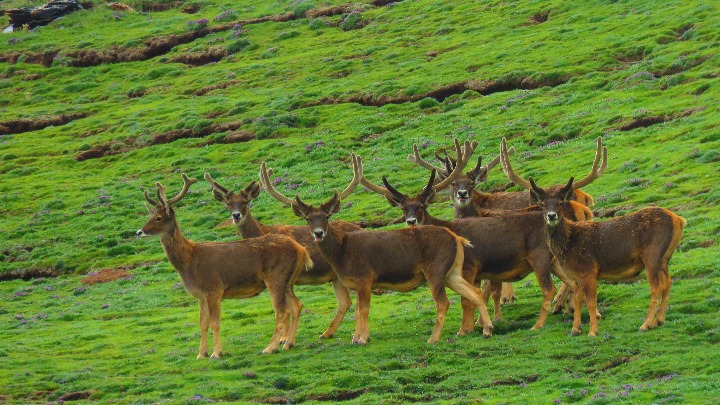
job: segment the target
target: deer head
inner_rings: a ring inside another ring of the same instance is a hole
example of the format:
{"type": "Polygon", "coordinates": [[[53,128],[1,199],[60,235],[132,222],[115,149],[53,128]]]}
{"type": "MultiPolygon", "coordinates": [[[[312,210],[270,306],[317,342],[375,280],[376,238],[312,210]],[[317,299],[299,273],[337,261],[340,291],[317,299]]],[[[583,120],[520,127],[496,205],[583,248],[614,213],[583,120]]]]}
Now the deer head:
{"type": "Polygon", "coordinates": [[[566,185],[561,188],[556,187],[549,189],[545,189],[538,187],[531,177],[528,180],[530,187],[530,192],[532,201],[540,206],[543,210],[543,214],[546,222],[549,226],[553,227],[560,223],[563,219],[563,206],[571,200],[575,189],[573,184],[574,178],[570,178],[566,185]]]}
{"type": "Polygon", "coordinates": [[[316,242],[321,242],[327,234],[329,219],[331,216],[339,212],[341,200],[345,199],[354,189],[360,181],[362,174],[362,162],[360,158],[353,153],[351,157],[353,165],[354,176],[352,181],[339,195],[335,189],[333,196],[328,201],[316,208],[303,202],[298,195],[293,200],[283,195],[272,186],[269,176],[269,169],[267,169],[264,161],[261,165],[260,179],[264,187],[269,194],[284,204],[291,206],[295,215],[306,220],[310,226],[311,233],[316,242]]]}
{"type": "MultiPolygon", "coordinates": [[[[449,183],[452,189],[452,193],[454,204],[460,208],[467,206],[472,203],[472,197],[476,184],[487,181],[488,172],[500,163],[500,156],[495,157],[491,162],[486,165],[482,166],[482,156],[478,156],[477,162],[474,168],[463,174],[458,175],[454,180],[449,183]]],[[[442,180],[446,179],[458,166],[458,160],[454,159],[444,149],[442,152],[444,156],[436,152],[435,157],[442,162],[445,168],[440,168],[436,167],[424,160],[420,156],[416,145],[413,145],[413,155],[408,155],[408,160],[414,162],[420,166],[431,170],[435,169],[438,173],[438,178],[442,180]]],[[[467,142],[463,149],[463,153],[467,155],[468,160],[477,145],[475,140],[468,146],[467,142]]],[[[511,148],[508,153],[513,154],[515,148],[511,148]]]]}
{"type": "Polygon", "coordinates": [[[167,199],[165,192],[165,188],[161,183],[157,182],[157,195],[158,201],[153,200],[145,189],[144,195],[146,200],[149,205],[145,205],[151,215],[147,223],[136,233],[138,237],[144,237],[159,234],[168,233],[176,223],[173,205],[182,199],[187,193],[191,185],[198,181],[194,178],[190,179],[183,172],[182,176],[184,184],[183,189],[176,196],[171,199],[167,199]]]}
{"type": "Polygon", "coordinates": [[[225,205],[231,213],[231,217],[234,223],[238,224],[243,223],[249,213],[249,203],[260,194],[260,183],[253,181],[244,189],[237,194],[227,189],[220,185],[206,172],[204,176],[205,180],[211,185],[214,198],[225,205]]]}

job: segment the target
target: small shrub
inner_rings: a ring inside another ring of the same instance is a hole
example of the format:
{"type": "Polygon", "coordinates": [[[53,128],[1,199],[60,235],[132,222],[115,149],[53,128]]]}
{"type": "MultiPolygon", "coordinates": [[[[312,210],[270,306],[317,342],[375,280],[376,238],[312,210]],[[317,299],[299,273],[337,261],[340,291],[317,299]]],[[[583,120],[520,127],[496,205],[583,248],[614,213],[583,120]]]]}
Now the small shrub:
{"type": "Polygon", "coordinates": [[[204,28],[208,26],[209,20],[206,18],[201,18],[203,19],[193,20],[187,21],[185,24],[186,29],[189,31],[196,31],[204,28]]]}
{"type": "Polygon", "coordinates": [[[436,107],[438,107],[440,104],[435,98],[427,97],[419,101],[418,106],[422,109],[426,109],[436,107]]]}
{"type": "Polygon", "coordinates": [[[711,163],[720,161],[720,152],[716,150],[710,150],[705,153],[698,158],[698,161],[702,163],[711,163]]]}
{"type": "Polygon", "coordinates": [[[314,3],[311,1],[301,1],[293,8],[292,13],[295,17],[304,17],[307,12],[315,7],[314,3]]]}
{"type": "Polygon", "coordinates": [[[340,29],[344,31],[356,30],[362,28],[367,24],[363,17],[360,13],[355,11],[349,14],[343,19],[339,25],[340,29]]]}
{"type": "Polygon", "coordinates": [[[219,22],[226,21],[230,21],[237,18],[237,14],[234,10],[230,9],[226,9],[215,17],[214,20],[219,22]]]}
{"type": "Polygon", "coordinates": [[[229,44],[225,47],[228,52],[228,53],[233,54],[243,50],[249,46],[250,45],[250,41],[246,38],[242,38],[240,39],[235,41],[229,44]]]}
{"type": "Polygon", "coordinates": [[[282,31],[278,37],[278,40],[284,40],[294,38],[299,36],[300,34],[298,31],[294,30],[290,31],[282,31]]]}

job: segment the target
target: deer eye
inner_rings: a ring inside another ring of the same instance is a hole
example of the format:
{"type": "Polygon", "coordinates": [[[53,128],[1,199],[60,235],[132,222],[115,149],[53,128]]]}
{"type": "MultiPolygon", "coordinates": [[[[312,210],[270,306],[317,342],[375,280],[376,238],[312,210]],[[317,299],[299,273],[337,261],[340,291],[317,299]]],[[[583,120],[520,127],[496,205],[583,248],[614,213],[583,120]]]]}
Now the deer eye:
{"type": "Polygon", "coordinates": [[[158,222],[162,221],[162,216],[158,216],[154,219],[158,222]]]}

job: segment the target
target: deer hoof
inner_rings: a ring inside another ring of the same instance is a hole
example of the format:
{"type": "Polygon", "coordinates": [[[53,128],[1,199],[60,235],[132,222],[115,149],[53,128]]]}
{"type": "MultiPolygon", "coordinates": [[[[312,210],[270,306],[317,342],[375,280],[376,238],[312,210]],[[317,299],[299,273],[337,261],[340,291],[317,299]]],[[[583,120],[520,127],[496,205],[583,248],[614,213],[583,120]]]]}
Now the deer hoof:
{"type": "Polygon", "coordinates": [[[592,331],[588,333],[588,336],[591,337],[597,337],[598,333],[597,331],[592,331]]]}
{"type": "Polygon", "coordinates": [[[209,357],[212,359],[220,359],[222,357],[222,353],[220,352],[218,353],[214,353],[209,357]]]}
{"type": "Polygon", "coordinates": [[[320,339],[329,339],[333,337],[334,335],[335,334],[331,334],[323,333],[320,337],[320,339]]]}
{"type": "Polygon", "coordinates": [[[431,338],[426,342],[429,344],[437,344],[439,340],[431,338]]]}
{"type": "Polygon", "coordinates": [[[273,349],[272,349],[268,347],[262,351],[262,354],[272,354],[277,352],[277,348],[273,349]]]}
{"type": "Polygon", "coordinates": [[[283,350],[288,350],[292,349],[295,345],[294,343],[285,343],[283,346],[283,350]]]}
{"type": "Polygon", "coordinates": [[[571,332],[571,336],[576,336],[580,335],[581,331],[579,330],[573,329],[571,332]]]}

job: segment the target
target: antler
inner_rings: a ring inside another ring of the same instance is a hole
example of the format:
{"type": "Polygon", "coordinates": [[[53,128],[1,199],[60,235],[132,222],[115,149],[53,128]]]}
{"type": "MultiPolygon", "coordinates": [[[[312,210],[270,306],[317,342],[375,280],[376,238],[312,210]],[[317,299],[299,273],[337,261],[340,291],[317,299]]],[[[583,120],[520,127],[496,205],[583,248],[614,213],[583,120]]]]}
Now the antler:
{"type": "Polygon", "coordinates": [[[272,186],[269,175],[268,170],[266,166],[266,162],[262,161],[261,166],[259,174],[261,183],[267,192],[273,197],[282,203],[286,205],[292,206],[294,203],[294,201],[280,193],[272,186]]]}
{"type": "Polygon", "coordinates": [[[432,164],[426,161],[420,156],[418,148],[416,144],[413,144],[413,149],[414,155],[408,155],[408,160],[420,166],[429,170],[435,169],[439,172],[443,172],[444,169],[433,166],[432,164]]]}
{"type": "MultiPolygon", "coordinates": [[[[272,173],[272,169],[267,169],[265,162],[262,162],[260,172],[260,179],[261,183],[267,192],[273,197],[282,203],[286,205],[292,206],[293,204],[297,204],[297,201],[291,199],[278,192],[272,185],[269,177],[269,173],[272,173]]],[[[362,176],[362,163],[360,157],[355,155],[354,153],[351,153],[351,157],[353,165],[354,176],[352,181],[342,192],[338,194],[338,198],[341,200],[346,198],[354,189],[361,180],[362,176]]]]}
{"type": "Polygon", "coordinates": [[[148,192],[146,188],[144,191],[144,196],[147,202],[153,206],[154,208],[158,203],[158,202],[153,200],[148,194],[148,192]]]}
{"type": "MultiPolygon", "coordinates": [[[[160,183],[156,181],[158,199],[164,205],[169,213],[171,206],[178,202],[186,195],[189,190],[190,186],[198,181],[196,178],[188,178],[184,172],[182,176],[184,184],[182,190],[176,196],[171,199],[167,199],[165,192],[165,187],[160,183]]],[[[149,197],[145,196],[150,201],[149,197]]]]}
{"type": "Polygon", "coordinates": [[[229,190],[220,185],[212,179],[211,175],[207,172],[205,172],[204,177],[205,180],[210,184],[212,188],[217,190],[225,194],[229,194],[229,190]]]}
{"type": "Polygon", "coordinates": [[[501,141],[500,159],[501,159],[503,170],[507,177],[514,183],[526,189],[531,189],[531,183],[526,180],[522,179],[513,169],[510,162],[509,157],[509,153],[507,149],[506,140],[504,136],[501,141]]]}
{"type": "MultiPolygon", "coordinates": [[[[583,178],[572,184],[572,190],[586,186],[603,174],[607,167],[607,148],[602,145],[601,137],[597,137],[597,147],[595,159],[591,170],[589,174],[583,178]],[[601,155],[602,157],[602,164],[601,161],[601,155]]],[[[532,189],[531,183],[517,175],[510,164],[505,138],[503,138],[501,142],[501,158],[504,171],[508,178],[516,184],[527,189],[532,189]]]]}
{"type": "Polygon", "coordinates": [[[354,176],[350,184],[346,188],[345,190],[338,194],[338,199],[342,200],[348,197],[350,194],[361,181],[363,175],[363,171],[362,162],[360,156],[356,155],[351,152],[351,160],[352,158],[354,176]]]}
{"type": "Polygon", "coordinates": [[[470,143],[469,141],[465,141],[464,145],[461,147],[458,139],[456,137],[455,142],[455,147],[457,155],[457,163],[451,173],[439,183],[432,187],[433,190],[441,190],[449,185],[461,174],[468,162],[470,157],[474,151],[477,142],[470,143]]]}
{"type": "Polygon", "coordinates": [[[604,173],[607,167],[607,147],[602,147],[602,141],[601,137],[597,137],[597,147],[595,159],[591,170],[589,174],[583,178],[573,183],[572,187],[575,189],[581,188],[586,186],[595,180],[604,173]],[[601,154],[602,156],[602,164],[600,164],[601,154]]]}

